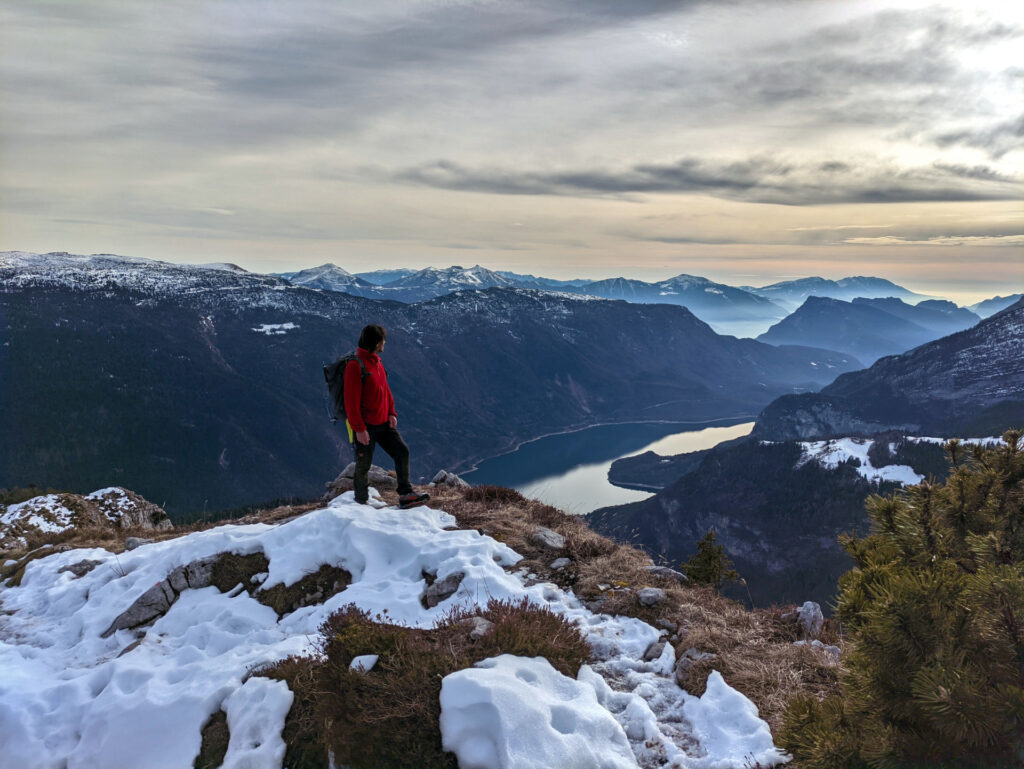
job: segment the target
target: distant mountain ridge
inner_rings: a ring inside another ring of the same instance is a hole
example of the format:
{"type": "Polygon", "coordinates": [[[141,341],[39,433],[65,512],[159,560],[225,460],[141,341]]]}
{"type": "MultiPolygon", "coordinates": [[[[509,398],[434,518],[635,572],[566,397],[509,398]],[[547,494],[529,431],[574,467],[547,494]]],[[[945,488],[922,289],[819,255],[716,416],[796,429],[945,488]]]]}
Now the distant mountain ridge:
{"type": "Polygon", "coordinates": [[[913,292],[885,279],[866,276],[855,276],[834,280],[812,277],[780,282],[759,288],[743,287],[747,290],[774,301],[790,311],[795,310],[810,296],[838,299],[848,301],[858,297],[869,298],[897,297],[906,300],[922,300],[935,298],[913,292]]]}
{"type": "Polygon", "coordinates": [[[1024,294],[1018,293],[1004,297],[998,296],[982,301],[970,306],[968,309],[985,318],[1003,310],[1024,298],[1024,294]]]}
{"type": "Polygon", "coordinates": [[[761,341],[776,345],[795,344],[819,347],[827,339],[830,347],[841,350],[870,365],[882,356],[902,353],[919,345],[975,325],[980,319],[977,315],[950,302],[938,300],[925,300],[914,307],[896,298],[858,298],[848,302],[837,299],[811,296],[794,312],[756,338],[761,341]]]}
{"type": "Polygon", "coordinates": [[[873,434],[890,428],[945,436],[960,435],[972,436],[998,434],[1011,425],[1024,424],[1024,299],[968,329],[926,344],[901,355],[882,358],[868,369],[843,375],[818,393],[784,396],[767,407],[758,418],[753,435],[766,440],[798,440],[854,434],[873,434]]]}
{"type": "Polygon", "coordinates": [[[333,291],[361,296],[375,296],[379,287],[350,273],[336,265],[328,263],[317,267],[307,269],[297,272],[279,274],[293,285],[333,291]]]}

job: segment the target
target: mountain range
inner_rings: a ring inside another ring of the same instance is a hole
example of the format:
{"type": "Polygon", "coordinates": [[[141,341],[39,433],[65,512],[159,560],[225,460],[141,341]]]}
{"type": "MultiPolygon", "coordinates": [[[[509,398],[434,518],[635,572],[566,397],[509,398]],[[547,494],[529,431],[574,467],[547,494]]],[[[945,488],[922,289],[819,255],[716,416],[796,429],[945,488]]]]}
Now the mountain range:
{"type": "Polygon", "coordinates": [[[912,292],[885,279],[874,277],[856,276],[834,280],[812,277],[780,282],[759,288],[749,287],[741,287],[746,290],[771,300],[788,311],[796,309],[809,297],[813,296],[837,299],[848,301],[858,297],[867,298],[877,298],[894,297],[912,301],[919,301],[932,298],[928,296],[912,292]]]}
{"type": "Polygon", "coordinates": [[[868,530],[864,502],[871,493],[887,493],[930,476],[943,477],[946,471],[939,438],[999,436],[1007,428],[1024,426],[1024,304],[1023,300],[971,328],[926,344],[904,354],[881,359],[868,369],[845,374],[816,394],[784,395],[761,411],[751,435],[701,452],[664,458],[650,452],[613,463],[608,477],[625,486],[661,490],[643,502],[597,510],[588,517],[596,530],[639,543],[653,555],[674,563],[689,557],[707,530],[712,528],[745,579],[754,601],[764,604],[808,598],[827,604],[835,590],[835,579],[851,565],[836,538],[842,532],[868,530]],[[930,440],[916,440],[907,436],[928,436],[930,440]]]}
{"type": "Polygon", "coordinates": [[[971,327],[981,319],[974,313],[945,300],[925,300],[916,305],[907,304],[896,298],[856,298],[851,301],[811,296],[794,312],[757,337],[759,341],[780,345],[790,344],[820,346],[826,341],[830,347],[848,353],[867,365],[886,355],[898,354],[924,343],[971,327]]]}
{"type": "MultiPolygon", "coordinates": [[[[478,265],[469,268],[383,269],[354,275],[330,263],[306,270],[274,274],[296,285],[344,292],[359,296],[415,303],[467,288],[512,287],[562,291],[640,303],[681,304],[720,333],[754,338],[814,297],[836,299],[840,301],[899,299],[909,306],[930,305],[934,315],[969,317],[976,307],[983,318],[1013,303],[1014,297],[996,297],[968,308],[958,308],[950,302],[938,302],[882,278],[858,276],[832,280],[816,277],[787,281],[759,288],[748,286],[736,287],[685,274],[654,283],[626,278],[558,280],[507,271],[493,271],[478,265]]],[[[906,316],[894,305],[887,308],[875,305],[926,329],[922,332],[912,327],[892,329],[898,342],[878,338],[874,331],[862,329],[877,338],[860,345],[860,356],[868,364],[881,355],[896,353],[967,326],[953,327],[938,316],[929,320],[924,312],[906,316]]],[[[851,328],[848,333],[855,336],[861,329],[851,328]]],[[[876,317],[874,325],[885,325],[876,317]]]]}
{"type": "Polygon", "coordinates": [[[441,468],[456,470],[542,434],[604,422],[709,419],[754,413],[782,393],[814,390],[859,365],[848,356],[819,349],[775,346],[719,335],[681,306],[633,304],[518,288],[497,288],[451,293],[417,305],[383,301],[293,285],[278,277],[117,257],[0,253],[0,312],[5,330],[0,365],[0,487],[33,484],[73,490],[119,485],[136,489],[175,516],[289,497],[310,497],[350,459],[342,429],[327,421],[321,365],[352,348],[362,325],[379,321],[390,330],[386,361],[405,436],[413,448],[413,475],[421,479],[441,468]]]}
{"type": "Polygon", "coordinates": [[[1005,296],[997,296],[977,303],[967,308],[982,317],[988,317],[1014,304],[1024,297],[1022,293],[1005,296]]]}
{"type": "Polygon", "coordinates": [[[867,369],[843,375],[817,393],[785,396],[767,406],[758,419],[754,434],[765,440],[797,440],[855,434],[873,434],[890,428],[943,435],[991,435],[1024,420],[1024,299],[966,330],[926,344],[901,355],[883,358],[867,369]]]}

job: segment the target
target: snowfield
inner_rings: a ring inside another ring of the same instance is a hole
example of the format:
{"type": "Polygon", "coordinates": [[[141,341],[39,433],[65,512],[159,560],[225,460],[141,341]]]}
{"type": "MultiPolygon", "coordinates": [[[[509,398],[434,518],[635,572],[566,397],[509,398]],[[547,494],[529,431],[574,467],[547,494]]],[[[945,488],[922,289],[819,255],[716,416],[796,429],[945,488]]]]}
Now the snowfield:
{"type": "Polygon", "coordinates": [[[224,767],[280,768],[285,748],[280,734],[293,697],[286,684],[257,677],[242,681],[251,668],[312,650],[320,623],[350,602],[373,614],[385,612],[392,622],[427,628],[454,606],[485,606],[490,599],[526,599],[575,621],[592,646],[595,659],[572,680],[556,672],[546,660],[498,656],[443,680],[441,729],[445,747],[458,755],[462,769],[529,767],[675,767],[679,769],[742,769],[751,765],[774,766],[789,760],[775,748],[768,728],[749,701],[712,673],[705,695],[697,699],[675,685],[671,644],[656,661],[642,662],[644,651],[663,633],[637,619],[592,614],[574,596],[549,583],[527,585],[513,567],[522,558],[507,546],[473,530],[456,530],[453,516],[425,507],[401,512],[374,498],[372,508],[354,504],[351,491],[322,508],[281,524],[226,525],[115,555],[103,549],[74,549],[30,562],[20,587],[0,588],[0,769],[178,769],[191,766],[201,746],[200,727],[220,708],[227,714],[231,737],[224,767]],[[352,584],[320,605],[304,607],[281,617],[238,587],[224,594],[215,587],[184,589],[163,616],[144,629],[101,635],[132,603],[177,567],[220,553],[252,554],[263,551],[270,563],[262,585],[291,584],[327,563],[351,572],[352,584]],[[441,578],[458,571],[466,574],[456,594],[432,609],[423,608],[424,571],[441,578]],[[87,559],[98,563],[79,578],[64,568],[87,559]]]}
{"type": "MultiPolygon", "coordinates": [[[[856,472],[870,482],[892,481],[907,486],[918,485],[924,480],[924,476],[915,472],[909,465],[889,465],[879,468],[873,467],[868,454],[875,440],[864,438],[840,438],[828,440],[809,442],[799,442],[802,452],[797,468],[813,461],[827,469],[836,469],[839,465],[852,459],[857,461],[856,472]]],[[[998,437],[957,439],[963,445],[995,446],[1002,443],[1002,438],[998,437]]],[[[941,446],[948,442],[949,438],[907,436],[905,440],[910,443],[927,443],[941,446]]],[[[890,453],[895,452],[895,445],[889,444],[890,453]]]]}
{"type": "Polygon", "coordinates": [[[797,467],[813,461],[827,469],[836,469],[839,465],[852,459],[859,463],[856,468],[857,473],[869,481],[876,483],[884,481],[894,481],[906,486],[918,485],[925,477],[916,473],[911,467],[904,465],[889,465],[876,469],[871,463],[868,453],[873,443],[871,439],[843,438],[831,440],[808,442],[801,442],[802,455],[797,467]]]}

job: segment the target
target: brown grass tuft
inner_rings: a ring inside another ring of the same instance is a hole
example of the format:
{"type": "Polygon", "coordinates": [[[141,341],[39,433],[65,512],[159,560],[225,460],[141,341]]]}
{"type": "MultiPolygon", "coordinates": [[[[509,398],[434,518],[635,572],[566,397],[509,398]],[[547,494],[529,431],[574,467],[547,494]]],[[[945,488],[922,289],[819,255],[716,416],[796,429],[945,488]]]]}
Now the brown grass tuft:
{"type": "Polygon", "coordinates": [[[320,656],[307,659],[291,658],[258,674],[286,680],[297,697],[285,726],[299,744],[305,745],[308,756],[323,756],[329,748],[338,763],[360,769],[374,767],[414,767],[456,769],[455,757],[442,751],[439,727],[441,682],[444,676],[496,655],[545,656],[557,670],[574,677],[588,656],[589,649],[576,627],[551,612],[526,603],[491,602],[480,614],[495,624],[491,632],[474,643],[459,622],[472,614],[463,610],[450,613],[432,629],[418,629],[388,624],[383,616],[372,617],[350,605],[332,615],[321,628],[320,656]],[[349,670],[352,659],[363,654],[379,654],[377,666],[366,674],[349,670]]]}
{"type": "Polygon", "coordinates": [[[201,733],[201,744],[200,751],[193,763],[193,769],[219,769],[223,762],[228,749],[230,737],[227,721],[227,715],[223,710],[219,710],[211,716],[203,727],[201,733]]]}

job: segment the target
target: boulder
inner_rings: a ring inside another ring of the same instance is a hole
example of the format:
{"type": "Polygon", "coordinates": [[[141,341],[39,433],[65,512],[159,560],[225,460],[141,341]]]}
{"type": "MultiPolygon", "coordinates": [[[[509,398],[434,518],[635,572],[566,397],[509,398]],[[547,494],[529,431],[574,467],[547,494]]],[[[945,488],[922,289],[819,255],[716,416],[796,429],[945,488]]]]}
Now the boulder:
{"type": "Polygon", "coordinates": [[[465,488],[471,486],[456,474],[443,470],[439,470],[437,474],[434,476],[429,485],[434,486],[446,486],[456,488],[465,488]]]}
{"type": "Polygon", "coordinates": [[[660,618],[655,621],[655,626],[667,631],[669,633],[676,633],[678,630],[678,624],[665,618],[660,618]]]}
{"type": "Polygon", "coordinates": [[[652,575],[672,580],[681,583],[686,583],[688,579],[685,574],[665,566],[652,565],[646,567],[647,572],[652,575]]]}
{"type": "Polygon", "coordinates": [[[428,608],[433,608],[451,596],[458,590],[459,586],[466,575],[462,571],[450,574],[444,578],[436,581],[428,587],[423,596],[423,603],[428,608]]]}
{"type": "Polygon", "coordinates": [[[646,587],[637,591],[636,596],[641,605],[649,607],[654,606],[662,602],[666,599],[666,592],[660,588],[646,587]]]}
{"type": "Polygon", "coordinates": [[[163,509],[132,491],[119,487],[112,487],[92,492],[85,498],[97,506],[104,517],[119,528],[125,529],[136,528],[140,529],[167,530],[173,528],[170,518],[163,509]]]}
{"type": "Polygon", "coordinates": [[[644,653],[643,660],[648,662],[658,660],[661,656],[666,645],[666,641],[658,641],[650,644],[644,653]]]}
{"type": "Polygon", "coordinates": [[[819,636],[823,627],[824,618],[819,604],[812,601],[806,601],[802,606],[784,614],[780,617],[786,621],[796,621],[800,626],[805,637],[813,639],[819,636]]]}
{"type": "MultiPolygon", "coordinates": [[[[355,463],[351,461],[335,479],[327,484],[327,492],[326,497],[333,498],[354,488],[354,479],[355,463]]],[[[397,478],[381,467],[372,464],[367,476],[369,485],[379,490],[384,489],[397,489],[397,478]]]]}
{"type": "Polygon", "coordinates": [[[212,556],[177,567],[169,573],[166,579],[159,582],[136,599],[131,606],[119,615],[100,636],[106,638],[119,630],[135,628],[153,621],[167,612],[184,589],[196,589],[209,586],[212,582],[212,569],[219,556],[212,556]]]}
{"type": "Polygon", "coordinates": [[[530,541],[534,544],[547,549],[556,550],[562,550],[565,546],[565,538],[560,534],[548,528],[543,527],[539,527],[530,535],[530,541]]]}
{"type": "Polygon", "coordinates": [[[161,508],[131,491],[118,487],[111,487],[84,495],[65,493],[41,495],[20,503],[9,505],[5,510],[0,506],[3,518],[0,528],[0,549],[26,547],[27,537],[41,532],[59,532],[74,528],[98,528],[163,530],[173,528],[168,516],[161,508]]]}
{"type": "Polygon", "coordinates": [[[551,562],[550,567],[553,570],[560,570],[565,568],[569,566],[573,562],[568,558],[564,557],[560,557],[551,562]]]}
{"type": "Polygon", "coordinates": [[[177,567],[168,574],[167,581],[178,594],[186,589],[198,589],[206,587],[212,584],[213,568],[219,556],[212,556],[177,567]]]}

